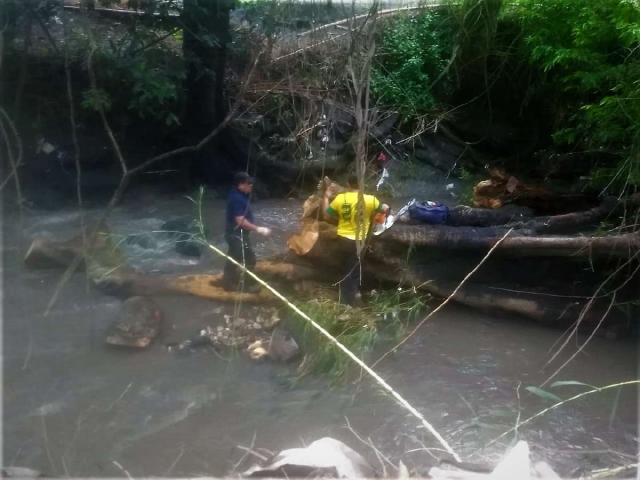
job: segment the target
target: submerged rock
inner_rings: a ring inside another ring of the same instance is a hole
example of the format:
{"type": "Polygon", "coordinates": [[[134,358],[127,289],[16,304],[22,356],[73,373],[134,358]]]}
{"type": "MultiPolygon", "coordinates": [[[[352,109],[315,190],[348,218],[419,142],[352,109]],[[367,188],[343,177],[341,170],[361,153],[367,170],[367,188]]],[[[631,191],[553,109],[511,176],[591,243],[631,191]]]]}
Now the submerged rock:
{"type": "Polygon", "coordinates": [[[181,219],[178,219],[165,222],[160,229],[170,235],[175,244],[176,252],[185,256],[196,257],[200,257],[202,252],[202,245],[198,239],[202,234],[197,220],[181,219]]]}
{"type": "Polygon", "coordinates": [[[162,316],[159,307],[150,299],[146,297],[131,297],[122,304],[121,309],[116,319],[107,331],[105,340],[108,344],[131,347],[144,348],[150,345],[154,338],[160,334],[162,316]]]}
{"type": "Polygon", "coordinates": [[[299,353],[298,345],[289,332],[275,327],[280,321],[276,309],[254,308],[256,315],[255,320],[250,318],[232,318],[229,314],[222,315],[220,324],[216,326],[208,326],[200,331],[194,336],[178,344],[169,346],[169,350],[178,352],[193,351],[196,347],[208,346],[216,348],[230,347],[245,350],[249,353],[250,357],[255,360],[268,359],[279,362],[286,362],[295,358],[299,353]]]}
{"type": "Polygon", "coordinates": [[[255,360],[261,360],[268,358],[277,362],[287,362],[295,358],[299,353],[299,346],[293,338],[290,333],[277,327],[272,333],[270,337],[257,340],[248,346],[247,350],[251,358],[255,360]]]}

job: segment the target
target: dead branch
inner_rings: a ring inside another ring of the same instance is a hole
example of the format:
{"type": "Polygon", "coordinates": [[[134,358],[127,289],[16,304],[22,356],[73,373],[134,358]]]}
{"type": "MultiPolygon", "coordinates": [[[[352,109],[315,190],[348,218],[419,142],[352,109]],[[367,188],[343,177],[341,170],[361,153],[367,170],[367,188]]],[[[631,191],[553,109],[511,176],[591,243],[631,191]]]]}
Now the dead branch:
{"type": "Polygon", "coordinates": [[[164,40],[173,35],[177,33],[181,28],[177,28],[159,37],[145,45],[137,49],[129,54],[130,56],[134,56],[160,43],[164,40]]]}
{"type": "MultiPolygon", "coordinates": [[[[23,155],[23,147],[21,138],[14,123],[9,116],[3,107],[0,106],[0,115],[3,119],[0,119],[0,130],[7,145],[8,158],[11,165],[11,170],[10,177],[13,177],[15,185],[20,218],[20,235],[22,235],[23,217],[23,207],[24,201],[22,193],[18,170],[22,163],[23,155]],[[15,140],[17,151],[17,157],[12,154],[11,143],[7,130],[6,131],[5,122],[9,128],[15,140]]],[[[3,187],[8,179],[8,177],[3,183],[3,187]]]]}
{"type": "MultiPolygon", "coordinates": [[[[327,29],[337,26],[351,23],[369,17],[370,13],[360,15],[348,18],[327,24],[312,29],[298,34],[298,38],[305,36],[314,34],[327,29]]],[[[409,11],[421,10],[431,8],[436,8],[444,6],[445,4],[438,2],[431,4],[426,4],[418,6],[396,8],[379,11],[376,15],[381,16],[386,16],[409,11]]]]}
{"type": "Polygon", "coordinates": [[[40,16],[37,12],[33,12],[33,14],[48,40],[57,54],[60,54],[60,51],[57,45],[48,28],[40,16]]]}
{"type": "MultiPolygon", "coordinates": [[[[589,311],[593,304],[607,284],[615,278],[626,266],[631,264],[636,259],[640,256],[640,249],[637,249],[634,255],[623,263],[608,277],[601,283],[594,294],[583,308],[571,331],[565,340],[546,365],[550,364],[568,344],[572,336],[577,333],[579,327],[588,311],[589,311]]],[[[615,301],[615,296],[618,290],[628,283],[631,279],[640,269],[640,264],[629,277],[626,282],[611,293],[612,299],[608,309],[601,318],[593,332],[583,344],[579,348],[577,352],[566,361],[548,378],[540,385],[543,386],[549,382],[574,359],[577,354],[582,351],[592,338],[608,314],[615,301]]]]}
{"type": "Polygon", "coordinates": [[[17,112],[25,86],[27,75],[28,59],[28,55],[32,40],[33,14],[29,12],[25,29],[25,36],[24,49],[22,57],[18,82],[14,104],[16,110],[17,112]]]}
{"type": "Polygon", "coordinates": [[[514,229],[510,229],[501,239],[497,241],[487,254],[472,271],[471,270],[449,296],[435,309],[419,322],[417,326],[402,340],[390,350],[377,360],[372,366],[372,369],[374,367],[390,354],[394,352],[411,338],[424,323],[451,301],[466,282],[485,262],[489,258],[493,252],[507,237],[514,229]]]}
{"type": "MultiPolygon", "coordinates": [[[[115,154],[119,162],[124,175],[127,175],[127,165],[120,148],[107,119],[104,111],[104,107],[101,102],[97,102],[97,108],[105,130],[108,136],[115,154]]],[[[97,48],[91,27],[88,23],[87,25],[87,32],[90,42],[90,51],[87,60],[87,66],[91,87],[94,93],[98,91],[97,82],[93,65],[93,57],[97,48]]]]}
{"type": "MultiPolygon", "coordinates": [[[[138,166],[125,172],[120,182],[102,215],[89,235],[85,248],[90,248],[94,244],[100,229],[109,216],[114,207],[119,203],[132,177],[145,170],[154,164],[186,153],[194,153],[199,151],[203,148],[224,129],[235,116],[239,109],[243,98],[250,83],[262,52],[260,52],[256,57],[248,74],[242,85],[241,89],[234,106],[220,124],[215,128],[203,139],[198,144],[173,150],[157,156],[150,159],[138,166]]],[[[81,253],[76,255],[63,274],[48,304],[45,313],[45,317],[49,314],[56,302],[61,290],[78,267],[84,258],[81,253]]]]}
{"type": "MultiPolygon", "coordinates": [[[[71,129],[72,139],[74,146],[74,160],[76,168],[76,192],[81,225],[81,233],[83,240],[83,245],[87,245],[87,235],[83,208],[82,187],[82,171],[80,159],[80,148],[77,136],[77,129],[75,115],[75,107],[73,95],[73,90],[69,54],[68,28],[66,11],[63,9],[62,14],[63,30],[65,46],[64,57],[65,57],[64,64],[66,80],[67,93],[69,105],[69,117],[71,129]]],[[[86,258],[84,258],[84,249],[83,251],[83,257],[86,265],[86,258]]]]}
{"type": "Polygon", "coordinates": [[[318,47],[329,42],[334,41],[347,35],[348,35],[348,32],[341,34],[324,40],[305,47],[299,49],[287,54],[281,56],[274,59],[269,62],[269,65],[291,57],[304,52],[318,47]]]}

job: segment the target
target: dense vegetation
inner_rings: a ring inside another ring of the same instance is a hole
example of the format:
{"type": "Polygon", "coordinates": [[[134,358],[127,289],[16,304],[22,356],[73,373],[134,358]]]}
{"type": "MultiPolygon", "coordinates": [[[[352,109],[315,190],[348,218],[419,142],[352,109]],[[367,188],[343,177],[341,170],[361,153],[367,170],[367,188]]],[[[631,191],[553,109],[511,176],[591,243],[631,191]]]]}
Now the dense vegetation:
{"type": "MultiPolygon", "coordinates": [[[[484,124],[499,119],[531,129],[531,146],[506,159],[509,170],[535,165],[538,172],[560,161],[570,161],[573,187],[622,194],[640,185],[640,48],[640,9],[634,0],[463,0],[438,9],[414,10],[384,17],[376,24],[377,42],[370,78],[372,104],[379,110],[401,113],[400,129],[408,134],[427,121],[445,121],[455,126],[473,118],[484,124]]],[[[264,1],[242,3],[187,0],[182,4],[167,2],[101,0],[102,6],[137,8],[141,14],[129,23],[104,17],[93,25],[94,46],[81,15],[60,12],[58,0],[35,1],[1,0],[4,34],[2,103],[25,131],[25,139],[60,129],[60,112],[68,110],[63,65],[67,56],[70,60],[81,134],[99,128],[98,112],[104,110],[127,151],[127,130],[139,129],[134,141],[143,142],[145,129],[175,147],[202,136],[223,119],[251,62],[261,53],[251,110],[284,123],[277,136],[305,129],[299,98],[313,89],[317,98],[348,102],[353,80],[348,73],[346,57],[359,49],[354,40],[329,48],[320,46],[284,62],[271,62],[287,50],[276,41],[281,36],[345,16],[345,12],[329,5],[310,6],[264,1]],[[90,56],[97,78],[97,88],[91,87],[86,68],[90,56]],[[46,101],[37,97],[43,75],[49,78],[46,101]],[[232,22],[230,12],[235,8],[237,18],[232,22]]],[[[296,146],[288,159],[299,160],[314,154],[311,148],[296,146]]],[[[59,144],[69,132],[57,132],[59,144]]],[[[233,169],[233,159],[220,168],[233,169]]],[[[275,148],[288,148],[275,142],[275,148]]]]}

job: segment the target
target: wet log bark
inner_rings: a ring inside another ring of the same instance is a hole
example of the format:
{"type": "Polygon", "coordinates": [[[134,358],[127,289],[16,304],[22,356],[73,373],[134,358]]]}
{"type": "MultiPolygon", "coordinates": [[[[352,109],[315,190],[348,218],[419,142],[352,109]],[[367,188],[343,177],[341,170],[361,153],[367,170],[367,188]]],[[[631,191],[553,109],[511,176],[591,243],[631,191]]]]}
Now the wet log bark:
{"type": "MultiPolygon", "coordinates": [[[[630,258],[640,247],[640,232],[616,235],[594,236],[527,236],[520,232],[516,231],[496,249],[496,254],[508,254],[518,256],[601,257],[615,257],[630,258]]],[[[397,226],[382,235],[379,241],[415,247],[442,248],[453,250],[488,250],[506,233],[506,229],[490,228],[472,229],[474,228],[440,226],[397,226]]]]}
{"type": "MultiPolygon", "coordinates": [[[[126,298],[134,296],[148,296],[164,294],[182,294],[198,296],[203,298],[228,302],[244,302],[249,304],[264,303],[273,299],[270,293],[265,291],[255,294],[225,291],[221,284],[222,275],[147,275],[127,265],[123,253],[111,242],[109,232],[103,227],[91,249],[83,248],[83,239],[80,235],[66,241],[56,241],[49,238],[38,238],[34,239],[24,259],[24,265],[31,269],[67,268],[78,255],[84,259],[83,264],[87,276],[93,286],[108,294],[126,298]]],[[[295,279],[297,274],[286,268],[280,267],[275,269],[281,277],[295,279]]]]}

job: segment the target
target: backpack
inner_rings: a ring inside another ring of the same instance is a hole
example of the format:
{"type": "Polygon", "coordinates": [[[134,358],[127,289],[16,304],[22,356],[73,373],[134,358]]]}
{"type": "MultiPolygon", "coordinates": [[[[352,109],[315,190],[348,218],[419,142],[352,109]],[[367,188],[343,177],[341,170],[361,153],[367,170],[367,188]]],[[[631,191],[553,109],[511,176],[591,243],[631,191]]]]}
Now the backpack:
{"type": "Polygon", "coordinates": [[[431,201],[417,202],[409,208],[408,212],[411,219],[424,223],[433,224],[446,224],[449,220],[449,208],[441,203],[431,201]]]}

